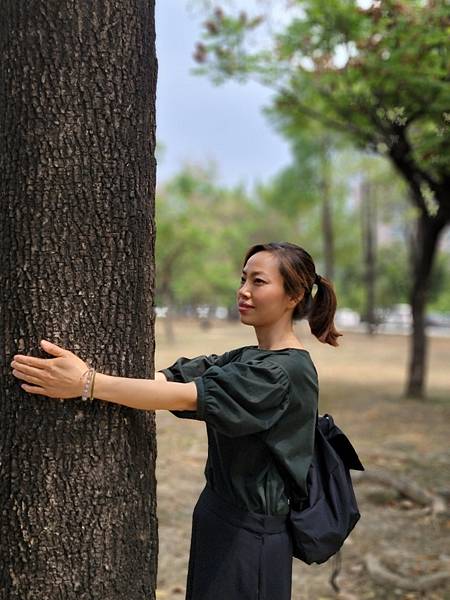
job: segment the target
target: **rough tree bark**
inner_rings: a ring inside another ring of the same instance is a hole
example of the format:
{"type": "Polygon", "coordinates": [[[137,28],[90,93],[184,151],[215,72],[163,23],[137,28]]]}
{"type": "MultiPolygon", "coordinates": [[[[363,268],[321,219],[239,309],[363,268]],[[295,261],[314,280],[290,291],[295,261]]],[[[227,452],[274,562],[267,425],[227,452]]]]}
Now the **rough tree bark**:
{"type": "Polygon", "coordinates": [[[155,94],[157,67],[155,54],[154,1],[80,0],[37,0],[33,2],[0,1],[0,204],[0,373],[0,599],[7,600],[56,598],[84,600],[150,600],[155,597],[156,564],[158,547],[154,472],[156,453],[154,414],[100,402],[84,403],[79,399],[61,401],[23,393],[11,372],[10,363],[15,352],[48,358],[37,346],[43,337],[71,350],[107,374],[141,378],[152,378],[154,345],[153,290],[154,278],[155,94]]]}

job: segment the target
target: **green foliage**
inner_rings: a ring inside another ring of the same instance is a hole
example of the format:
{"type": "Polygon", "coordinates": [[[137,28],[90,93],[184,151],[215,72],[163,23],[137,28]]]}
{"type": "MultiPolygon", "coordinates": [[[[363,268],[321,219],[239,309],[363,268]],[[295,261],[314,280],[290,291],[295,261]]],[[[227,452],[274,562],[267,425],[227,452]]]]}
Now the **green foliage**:
{"type": "MultiPolygon", "coordinates": [[[[355,0],[270,0],[264,3],[264,14],[253,18],[244,13],[234,16],[216,8],[207,21],[204,36],[197,49],[198,72],[209,76],[217,84],[233,77],[243,82],[252,76],[274,89],[275,95],[269,113],[279,130],[293,143],[294,164],[283,171],[261,195],[266,205],[279,210],[299,228],[298,207],[308,215],[308,229],[317,233],[316,243],[310,240],[313,256],[320,256],[320,228],[317,211],[321,209],[320,182],[325,179],[324,142],[332,155],[346,140],[359,150],[386,157],[404,182],[403,187],[396,176],[386,177],[385,168],[373,173],[362,170],[375,192],[373,200],[380,215],[404,234],[405,243],[395,241],[381,249],[378,257],[377,300],[380,306],[408,301],[412,282],[407,249],[410,230],[420,216],[429,231],[441,232],[450,222],[450,6],[446,0],[375,0],[365,9],[355,0]],[[268,19],[267,4],[284,10],[281,26],[268,28],[269,36],[255,36],[255,30],[268,19]],[[408,209],[404,203],[407,197],[411,203],[408,209]]],[[[361,311],[363,304],[361,245],[355,236],[361,229],[354,210],[348,221],[340,220],[346,209],[333,200],[335,238],[336,287],[341,303],[361,311]]],[[[431,273],[428,295],[431,308],[448,307],[448,254],[446,264],[440,256],[431,273]]],[[[424,248],[419,248],[415,258],[418,265],[422,259],[424,248]]]]}
{"type": "Polygon", "coordinates": [[[222,188],[215,183],[212,173],[198,168],[186,168],[156,192],[156,221],[157,227],[156,250],[156,302],[176,305],[212,303],[211,304],[233,305],[245,251],[252,243],[289,237],[290,230],[285,219],[274,209],[270,209],[250,198],[239,188],[230,189],[222,188]]]}
{"type": "Polygon", "coordinates": [[[305,19],[297,19],[278,37],[279,57],[283,57],[285,63],[310,58],[310,66],[299,69],[287,79],[288,94],[279,93],[280,108],[301,103],[305,88],[321,98],[324,110],[363,147],[369,146],[379,152],[388,152],[407,129],[415,162],[438,178],[450,169],[449,130],[446,114],[450,105],[450,93],[448,77],[449,59],[449,12],[443,3],[386,1],[364,11],[354,2],[332,2],[320,0],[315,2],[303,2],[305,19]],[[344,66],[337,62],[338,55],[344,56],[344,66]]]}
{"type": "MultiPolygon", "coordinates": [[[[293,163],[265,185],[260,184],[251,196],[239,188],[230,189],[216,185],[212,172],[198,168],[185,168],[157,191],[156,216],[157,227],[156,262],[157,303],[181,306],[208,303],[233,307],[244,255],[249,246],[255,243],[278,240],[292,241],[306,248],[315,259],[318,272],[323,272],[323,253],[321,208],[313,189],[304,194],[300,165],[293,163]]],[[[381,244],[377,252],[376,300],[379,307],[388,307],[398,303],[408,302],[410,282],[408,250],[408,237],[414,216],[405,198],[405,187],[396,181],[387,164],[368,157],[360,158],[346,150],[334,156],[332,177],[333,185],[333,223],[335,239],[335,268],[334,283],[338,299],[338,307],[348,307],[360,312],[364,309],[365,301],[361,239],[361,222],[360,207],[354,200],[355,191],[352,176],[363,171],[374,188],[374,197],[378,206],[378,220],[390,226],[399,236],[387,245],[381,244]]],[[[439,254],[429,287],[430,310],[450,311],[450,264],[448,252],[439,254]]]]}
{"type": "Polygon", "coordinates": [[[429,295],[429,307],[430,311],[434,311],[450,313],[450,253],[441,251],[438,255],[430,278],[429,295]]]}
{"type": "Polygon", "coordinates": [[[396,241],[387,246],[379,248],[377,259],[377,273],[376,288],[377,306],[387,308],[395,304],[402,303],[408,303],[410,300],[410,288],[411,274],[409,268],[409,260],[407,248],[401,241],[396,241]]]}
{"type": "Polygon", "coordinates": [[[263,188],[260,191],[267,205],[275,206],[289,218],[295,217],[298,213],[300,208],[304,211],[312,208],[314,204],[320,203],[320,189],[322,184],[323,170],[323,147],[327,142],[322,134],[305,129],[296,135],[286,134],[291,141],[292,163],[273,178],[271,182],[263,188]]]}
{"type": "MultiPolygon", "coordinates": [[[[434,207],[435,213],[448,222],[450,213],[448,204],[450,168],[450,82],[448,77],[450,61],[450,12],[448,2],[432,0],[384,0],[364,9],[354,0],[291,0],[276,3],[281,11],[284,5],[287,24],[258,46],[249,42],[249,37],[264,19],[229,15],[219,8],[209,18],[197,57],[201,72],[219,82],[231,77],[242,79],[254,76],[276,90],[273,111],[285,128],[297,130],[310,126],[312,119],[344,135],[357,147],[389,157],[410,184],[417,203],[425,185],[438,205],[434,207]]],[[[430,202],[420,201],[421,210],[427,211],[430,202]]]]}

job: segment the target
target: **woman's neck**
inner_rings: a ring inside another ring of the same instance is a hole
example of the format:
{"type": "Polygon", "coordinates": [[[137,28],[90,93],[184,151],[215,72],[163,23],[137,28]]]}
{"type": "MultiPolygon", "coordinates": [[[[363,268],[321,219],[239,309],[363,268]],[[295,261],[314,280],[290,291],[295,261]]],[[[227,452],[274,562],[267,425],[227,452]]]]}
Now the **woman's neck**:
{"type": "Polygon", "coordinates": [[[284,328],[278,328],[273,326],[269,328],[260,327],[258,328],[255,327],[255,332],[258,342],[258,347],[262,349],[275,350],[289,347],[304,348],[294,333],[291,327],[288,331],[284,328]]]}

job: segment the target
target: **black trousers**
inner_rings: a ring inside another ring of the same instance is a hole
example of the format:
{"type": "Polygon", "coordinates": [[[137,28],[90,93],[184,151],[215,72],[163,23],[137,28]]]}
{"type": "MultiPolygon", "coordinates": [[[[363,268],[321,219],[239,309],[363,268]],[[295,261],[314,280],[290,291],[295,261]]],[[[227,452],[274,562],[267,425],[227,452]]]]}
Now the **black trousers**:
{"type": "Polygon", "coordinates": [[[292,566],[292,542],[286,527],[286,516],[266,515],[243,511],[225,501],[207,485],[201,494],[193,511],[191,543],[187,585],[186,600],[291,600],[292,566]]]}

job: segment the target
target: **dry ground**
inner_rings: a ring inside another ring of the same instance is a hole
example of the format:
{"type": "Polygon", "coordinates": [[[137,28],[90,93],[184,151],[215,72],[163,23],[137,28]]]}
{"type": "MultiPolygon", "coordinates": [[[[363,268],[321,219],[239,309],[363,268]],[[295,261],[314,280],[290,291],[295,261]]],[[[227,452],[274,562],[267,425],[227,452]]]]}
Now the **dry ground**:
{"type": "MultiPolygon", "coordinates": [[[[320,385],[320,413],[329,412],[353,442],[366,469],[382,467],[393,473],[411,478],[432,491],[450,490],[450,455],[448,430],[450,421],[450,338],[430,339],[427,388],[428,398],[424,402],[402,398],[408,354],[408,338],[400,335],[379,335],[372,337],[346,331],[338,349],[319,343],[303,323],[297,328],[302,341],[310,352],[318,370],[320,385]]],[[[399,600],[425,598],[429,600],[450,600],[450,582],[422,595],[374,583],[368,575],[364,561],[365,554],[370,551],[378,555],[390,550],[395,552],[390,562],[399,572],[411,577],[432,572],[438,568],[438,560],[447,559],[445,568],[450,569],[450,513],[440,517],[414,516],[412,511],[418,508],[385,488],[362,482],[355,485],[362,517],[342,550],[342,571],[337,581],[342,591],[337,595],[328,584],[333,562],[309,566],[294,559],[293,600],[399,600]]],[[[157,599],[184,600],[192,510],[204,483],[203,469],[207,450],[204,423],[180,419],[161,411],[157,415],[158,455],[157,472],[160,549],[157,599]]],[[[197,323],[180,322],[175,325],[176,341],[169,344],[165,338],[162,323],[157,321],[156,369],[168,366],[178,357],[223,352],[234,347],[256,343],[252,329],[239,324],[216,323],[208,330],[202,330],[197,323]]]]}

